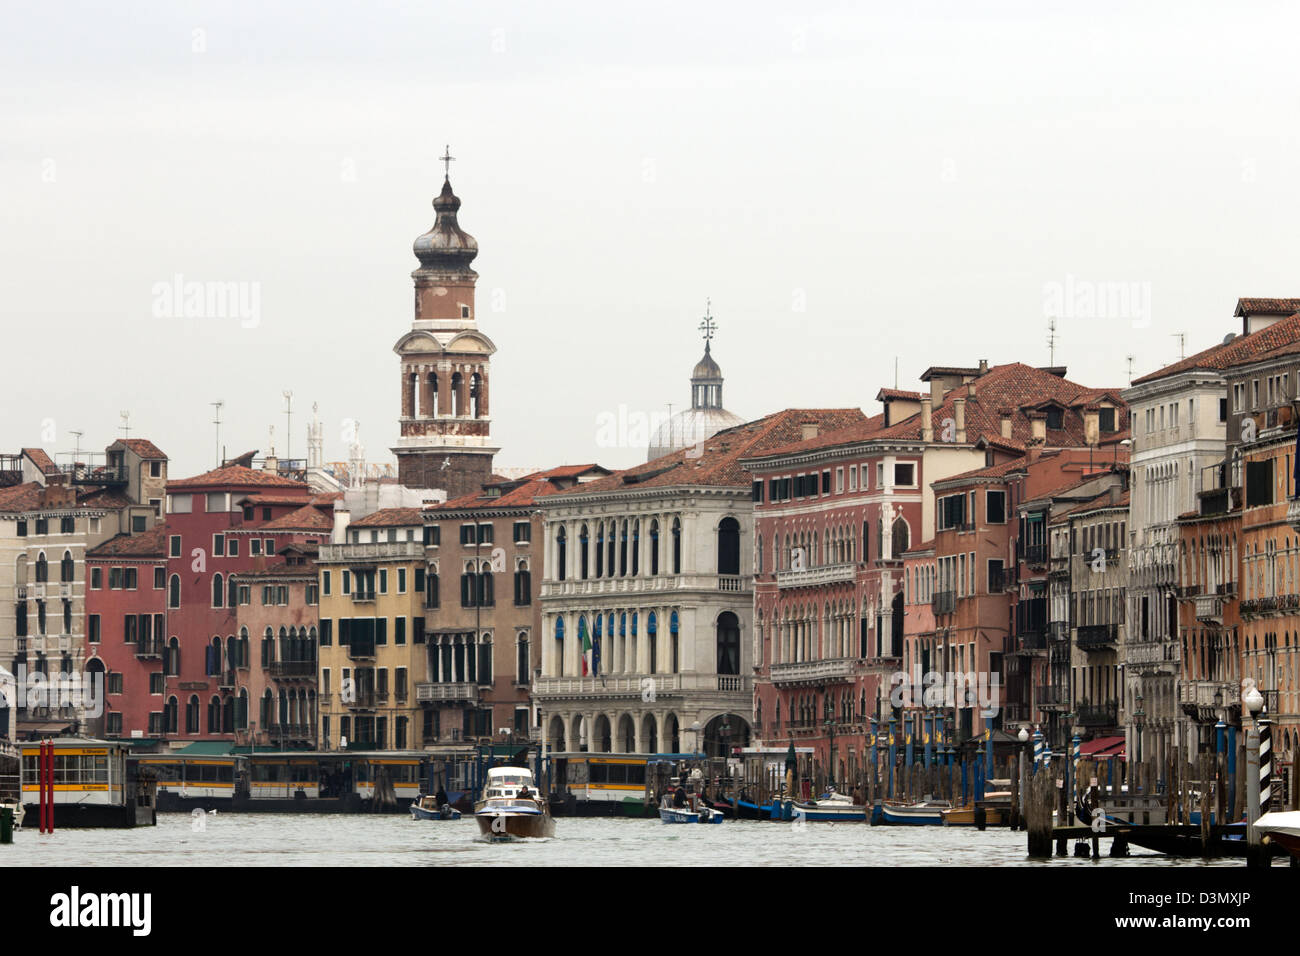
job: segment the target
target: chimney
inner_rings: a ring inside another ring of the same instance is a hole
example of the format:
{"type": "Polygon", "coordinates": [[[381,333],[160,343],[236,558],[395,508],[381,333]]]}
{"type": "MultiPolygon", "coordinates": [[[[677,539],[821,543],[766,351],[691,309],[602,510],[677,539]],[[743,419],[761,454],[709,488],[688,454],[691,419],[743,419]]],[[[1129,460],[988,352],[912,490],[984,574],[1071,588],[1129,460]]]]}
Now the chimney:
{"type": "Polygon", "coordinates": [[[953,403],[954,409],[954,419],[955,431],[954,440],[958,443],[966,443],[966,400],[961,398],[956,398],[953,403]]]}
{"type": "Polygon", "coordinates": [[[1084,408],[1084,436],[1086,445],[1093,446],[1099,444],[1099,408],[1093,404],[1084,408]]]}
{"type": "Polygon", "coordinates": [[[928,443],[933,442],[932,401],[931,397],[923,397],[921,400],[921,435],[922,441],[928,443]]]}
{"type": "Polygon", "coordinates": [[[1013,410],[1009,408],[1000,408],[1001,424],[1001,436],[1005,439],[1012,439],[1012,422],[1013,410]]]}
{"type": "Polygon", "coordinates": [[[350,520],[350,511],[345,508],[338,507],[336,502],[336,507],[333,514],[334,522],[330,542],[333,544],[341,544],[346,543],[346,530],[350,520]]]}
{"type": "Polygon", "coordinates": [[[1031,437],[1030,444],[1041,446],[1045,444],[1046,438],[1046,415],[1041,412],[1030,412],[1029,416],[1031,424],[1031,437]]]}
{"type": "Polygon", "coordinates": [[[931,399],[932,405],[936,407],[942,403],[943,397],[945,392],[942,379],[938,376],[933,376],[930,381],[931,399]]]}
{"type": "Polygon", "coordinates": [[[972,401],[976,400],[977,394],[977,382],[973,380],[968,383],[968,400],[972,401]]]}
{"type": "Polygon", "coordinates": [[[807,440],[817,437],[819,433],[819,424],[815,421],[805,421],[801,423],[801,440],[807,440]]]}
{"type": "Polygon", "coordinates": [[[266,456],[264,463],[264,471],[273,473],[278,472],[278,459],[273,453],[266,456]]]}
{"type": "Polygon", "coordinates": [[[983,375],[987,373],[989,367],[987,359],[980,359],[978,367],[978,371],[979,375],[983,375]]]}

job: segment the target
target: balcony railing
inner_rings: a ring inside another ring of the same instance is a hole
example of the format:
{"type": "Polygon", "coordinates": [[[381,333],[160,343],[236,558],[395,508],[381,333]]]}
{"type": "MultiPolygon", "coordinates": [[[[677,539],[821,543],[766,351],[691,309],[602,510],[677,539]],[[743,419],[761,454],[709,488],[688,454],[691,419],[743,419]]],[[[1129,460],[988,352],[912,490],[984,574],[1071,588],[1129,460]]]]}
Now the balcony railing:
{"type": "Polygon", "coordinates": [[[1081,625],[1077,630],[1077,645],[1085,651],[1112,648],[1117,643],[1117,625],[1113,624],[1081,625]]]}
{"type": "Polygon", "coordinates": [[[317,662],[313,660],[279,661],[268,663],[264,668],[267,675],[273,678],[289,679],[298,678],[315,678],[317,674],[317,662]]]}
{"type": "Polygon", "coordinates": [[[1027,545],[1022,548],[1022,552],[1025,563],[1034,566],[1041,566],[1047,563],[1048,548],[1046,544],[1037,544],[1033,545],[1027,545]]]}
{"type": "Polygon", "coordinates": [[[235,669],[227,669],[219,674],[217,677],[219,689],[226,690],[232,690],[236,687],[235,669]]]}
{"type": "Polygon", "coordinates": [[[795,570],[777,571],[778,588],[813,587],[830,583],[853,582],[857,566],[851,562],[795,570]]]}
{"type": "Polygon", "coordinates": [[[343,700],[344,706],[352,709],[375,709],[377,701],[377,696],[374,690],[370,689],[354,690],[350,700],[343,700]]]}
{"type": "Polygon", "coordinates": [[[416,702],[461,701],[474,702],[478,700],[479,690],[478,684],[473,682],[427,682],[415,684],[416,702]]]}
{"type": "Polygon", "coordinates": [[[1115,726],[1118,721],[1118,702],[1112,701],[1100,704],[1079,700],[1076,704],[1075,710],[1078,724],[1087,727],[1094,727],[1115,726]]]}
{"type": "Polygon", "coordinates": [[[1217,595],[1196,595],[1195,600],[1195,614],[1198,621],[1207,621],[1223,624],[1223,600],[1217,595]]]}
{"type": "Polygon", "coordinates": [[[1018,645],[1017,650],[1023,652],[1034,652],[1046,650],[1047,646],[1047,638],[1045,630],[1033,629],[1021,631],[1018,635],[1018,645]]]}
{"type": "Polygon", "coordinates": [[[369,603],[376,601],[376,593],[373,591],[354,591],[351,596],[354,603],[369,603]]]}
{"type": "Polygon", "coordinates": [[[1040,708],[1045,709],[1057,710],[1064,709],[1068,703],[1068,694],[1065,688],[1059,685],[1040,685],[1035,688],[1035,700],[1040,708]]]}
{"type": "Polygon", "coordinates": [[[372,659],[376,656],[374,641],[369,641],[359,642],[354,639],[348,646],[348,654],[349,658],[354,660],[361,659],[372,659]]]}
{"type": "Polygon", "coordinates": [[[164,653],[165,647],[164,641],[159,638],[142,639],[136,643],[134,649],[134,656],[139,660],[156,659],[161,659],[164,653]]]}
{"type": "Polygon", "coordinates": [[[59,466],[59,471],[68,476],[72,484],[115,485],[123,485],[129,482],[129,474],[127,468],[123,465],[88,466],[82,462],[78,464],[59,466]]]}
{"type": "Polygon", "coordinates": [[[370,561],[411,558],[416,559],[424,557],[424,546],[421,541],[405,542],[350,543],[321,545],[317,563],[344,563],[356,561],[370,561]]]}
{"type": "Polygon", "coordinates": [[[774,684],[793,683],[813,683],[831,680],[844,680],[853,677],[856,667],[856,659],[846,658],[832,659],[780,664],[772,664],[771,669],[771,679],[774,684]]]}

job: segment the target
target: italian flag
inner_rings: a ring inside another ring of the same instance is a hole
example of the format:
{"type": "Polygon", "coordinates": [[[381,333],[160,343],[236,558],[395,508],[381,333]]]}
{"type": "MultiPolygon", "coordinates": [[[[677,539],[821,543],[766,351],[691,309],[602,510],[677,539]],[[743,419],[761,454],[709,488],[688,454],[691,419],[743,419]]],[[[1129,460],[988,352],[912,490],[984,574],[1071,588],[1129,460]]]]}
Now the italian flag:
{"type": "Polygon", "coordinates": [[[592,655],[593,647],[592,642],[585,626],[585,620],[583,620],[580,629],[580,636],[582,643],[582,676],[590,676],[593,670],[592,663],[592,655]]]}

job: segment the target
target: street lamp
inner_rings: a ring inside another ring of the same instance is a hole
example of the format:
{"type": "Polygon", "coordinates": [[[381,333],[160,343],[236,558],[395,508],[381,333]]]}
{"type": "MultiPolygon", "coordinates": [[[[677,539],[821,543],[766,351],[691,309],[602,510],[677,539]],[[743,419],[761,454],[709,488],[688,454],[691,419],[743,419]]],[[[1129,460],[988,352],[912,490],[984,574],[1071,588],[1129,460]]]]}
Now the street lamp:
{"type": "Polygon", "coordinates": [[[1269,859],[1263,855],[1261,839],[1255,825],[1261,814],[1261,792],[1260,788],[1261,764],[1259,722],[1259,714],[1264,706],[1264,699],[1252,678],[1246,678],[1243,682],[1243,688],[1241,698],[1243,706],[1250,716],[1250,725],[1247,732],[1246,744],[1247,754],[1247,865],[1251,867],[1269,866],[1269,859]]]}

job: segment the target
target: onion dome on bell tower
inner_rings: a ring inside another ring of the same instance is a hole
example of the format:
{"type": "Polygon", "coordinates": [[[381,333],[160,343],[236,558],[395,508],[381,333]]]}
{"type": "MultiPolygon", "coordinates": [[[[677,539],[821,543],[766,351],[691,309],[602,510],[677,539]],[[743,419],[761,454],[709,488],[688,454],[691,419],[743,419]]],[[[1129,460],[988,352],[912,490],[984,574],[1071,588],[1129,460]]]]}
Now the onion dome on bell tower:
{"type": "Polygon", "coordinates": [[[441,192],[432,202],[436,213],[435,222],[431,229],[417,238],[413,245],[413,250],[420,263],[419,272],[433,272],[473,274],[470,264],[478,253],[477,241],[459,226],[457,215],[461,202],[452,189],[447,172],[441,192]]]}

